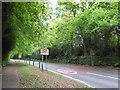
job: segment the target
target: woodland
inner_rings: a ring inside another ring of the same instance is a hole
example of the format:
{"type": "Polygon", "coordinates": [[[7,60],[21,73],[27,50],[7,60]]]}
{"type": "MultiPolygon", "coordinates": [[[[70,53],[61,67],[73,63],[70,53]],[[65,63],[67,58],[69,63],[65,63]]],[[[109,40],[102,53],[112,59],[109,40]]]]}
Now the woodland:
{"type": "Polygon", "coordinates": [[[50,53],[48,57],[49,62],[70,63],[85,65],[98,66],[112,66],[119,67],[120,65],[120,27],[119,2],[80,2],[78,3],[73,0],[58,0],[57,2],[58,4],[54,11],[51,2],[48,0],[42,0],[39,2],[3,2],[2,5],[2,66],[6,66],[9,62],[11,58],[18,58],[20,54],[23,57],[20,59],[26,59],[41,60],[40,51],[41,48],[45,47],[49,49],[50,53]]]}

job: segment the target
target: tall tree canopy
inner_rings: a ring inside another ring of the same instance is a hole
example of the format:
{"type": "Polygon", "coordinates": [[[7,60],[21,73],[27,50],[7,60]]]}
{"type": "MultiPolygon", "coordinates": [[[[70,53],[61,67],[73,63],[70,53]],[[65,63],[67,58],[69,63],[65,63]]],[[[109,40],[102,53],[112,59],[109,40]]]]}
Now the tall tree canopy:
{"type": "Polygon", "coordinates": [[[6,2],[2,4],[3,6],[3,14],[2,12],[3,20],[3,59],[5,59],[6,55],[10,54],[9,56],[13,55],[17,53],[27,54],[31,54],[36,49],[40,48],[43,43],[46,44],[44,40],[44,38],[45,38],[43,34],[47,31],[48,24],[48,20],[50,19],[52,9],[49,7],[49,2],[42,1],[40,2],[10,2],[8,3],[6,2]]]}
{"type": "Polygon", "coordinates": [[[97,56],[107,56],[109,55],[120,56],[120,51],[119,53],[120,45],[119,19],[117,19],[120,17],[118,11],[118,2],[81,2],[77,3],[73,0],[64,1],[62,0],[58,0],[58,5],[56,8],[56,12],[54,13],[52,9],[50,1],[44,0],[40,2],[18,2],[12,3],[14,2],[6,3],[8,2],[3,3],[3,58],[4,60],[6,56],[13,56],[16,54],[22,54],[24,55],[31,54],[37,50],[38,50],[43,47],[49,47],[50,49],[50,55],[51,57],[58,56],[68,56],[72,55],[79,56],[90,56],[92,51],[96,57],[97,56]]]}

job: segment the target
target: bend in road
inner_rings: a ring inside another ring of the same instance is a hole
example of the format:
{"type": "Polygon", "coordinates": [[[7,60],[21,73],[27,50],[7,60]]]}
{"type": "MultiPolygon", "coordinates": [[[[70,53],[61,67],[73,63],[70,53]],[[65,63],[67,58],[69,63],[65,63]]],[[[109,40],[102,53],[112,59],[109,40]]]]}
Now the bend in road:
{"type": "MultiPolygon", "coordinates": [[[[118,70],[115,70],[100,68],[86,67],[84,66],[72,64],[67,64],[51,63],[47,63],[47,69],[56,73],[67,77],[67,76],[74,80],[79,81],[93,87],[98,88],[118,88],[118,79],[119,81],[118,74],[118,70]],[[78,72],[75,74],[70,74],[73,72],[78,72]]],[[[39,66],[39,62],[37,61],[35,61],[34,64],[35,66],[39,66]]],[[[46,63],[43,63],[44,69],[46,68],[46,63]]],[[[33,61],[30,61],[31,66],[33,63],[33,61]]],[[[21,60],[19,61],[23,62],[25,61],[21,60]]],[[[29,64],[29,61],[25,62],[29,64]]],[[[40,65],[42,64],[41,62],[40,65]]]]}

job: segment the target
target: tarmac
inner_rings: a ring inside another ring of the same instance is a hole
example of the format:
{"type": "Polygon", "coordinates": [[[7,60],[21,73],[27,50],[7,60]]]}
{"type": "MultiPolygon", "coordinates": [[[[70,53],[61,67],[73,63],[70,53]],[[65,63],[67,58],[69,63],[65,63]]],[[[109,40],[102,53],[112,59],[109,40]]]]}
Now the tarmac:
{"type": "Polygon", "coordinates": [[[19,84],[18,75],[16,68],[17,67],[16,62],[11,62],[5,67],[1,69],[3,69],[2,72],[2,90],[6,88],[19,88],[19,84]]]}

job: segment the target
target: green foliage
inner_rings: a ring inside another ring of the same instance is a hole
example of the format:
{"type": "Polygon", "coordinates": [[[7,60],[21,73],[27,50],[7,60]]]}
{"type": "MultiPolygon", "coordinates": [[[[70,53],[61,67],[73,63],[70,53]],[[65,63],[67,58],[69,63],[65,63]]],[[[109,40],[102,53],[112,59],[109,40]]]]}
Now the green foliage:
{"type": "Polygon", "coordinates": [[[2,66],[4,67],[9,63],[8,60],[4,60],[3,62],[2,60],[2,66]]]}
{"type": "MultiPolygon", "coordinates": [[[[81,2],[77,3],[76,4],[74,0],[62,1],[64,0],[58,0],[58,6],[55,13],[52,10],[50,6],[50,2],[45,0],[41,1],[43,2],[19,2],[6,4],[6,6],[8,5],[11,7],[10,12],[12,12],[9,17],[5,17],[9,18],[3,26],[10,25],[8,26],[12,32],[7,36],[12,35],[14,39],[11,38],[9,41],[15,44],[11,45],[10,58],[14,56],[16,54],[23,54],[24,56],[28,55],[32,55],[32,53],[37,51],[38,50],[43,47],[48,47],[50,50],[50,57],[53,58],[60,58],[66,60],[64,57],[66,57],[70,59],[65,62],[76,63],[86,64],[90,65],[90,59],[88,58],[84,60],[86,60],[85,62],[79,61],[78,56],[84,55],[85,56],[102,56],[100,57],[111,55],[116,55],[120,56],[118,52],[119,44],[120,44],[119,39],[119,32],[115,29],[118,25],[119,21],[118,20],[119,15],[118,14],[118,3],[116,2],[81,2]]],[[[99,61],[100,66],[101,65],[106,65],[107,63],[103,61],[99,61]]],[[[36,56],[40,53],[38,53],[34,56],[36,56]]],[[[119,64],[114,64],[117,65],[119,64]]]]}
{"type": "MultiPolygon", "coordinates": [[[[15,51],[15,53],[18,52],[16,53],[29,54],[33,52],[33,51],[41,47],[42,43],[43,42],[45,37],[42,36],[45,36],[41,34],[44,34],[46,31],[48,26],[46,25],[48,24],[47,21],[50,17],[50,13],[49,10],[52,9],[48,6],[49,2],[43,2],[45,1],[41,2],[21,2],[9,3],[7,4],[13,6],[11,7],[12,9],[12,13],[10,17],[8,18],[11,18],[7,21],[11,23],[10,25],[12,28],[13,35],[15,35],[15,39],[11,39],[14,40],[15,40],[15,47],[12,49],[15,49],[11,52],[15,51]]],[[[12,52],[11,56],[13,54],[12,52]]]]}
{"type": "Polygon", "coordinates": [[[116,64],[115,62],[113,66],[116,67],[120,67],[120,62],[116,62],[116,64]]]}
{"type": "MultiPolygon", "coordinates": [[[[88,3],[88,8],[86,5],[84,8],[80,14],[76,14],[76,16],[74,17],[69,17],[70,13],[71,14],[70,12],[68,16],[67,10],[68,11],[72,9],[72,6],[69,4],[73,2],[68,3],[60,1],[59,4],[61,7],[61,8],[57,8],[58,11],[64,14],[65,15],[66,13],[68,17],[63,17],[59,16],[59,17],[53,20],[50,26],[52,28],[51,33],[55,36],[54,41],[54,42],[51,47],[50,54],[51,52],[51,59],[53,56],[57,62],[76,63],[87,65],[91,65],[91,57],[89,57],[91,54],[91,49],[94,54],[93,59],[94,66],[95,65],[100,65],[104,66],[109,65],[118,65],[118,60],[117,60],[113,58],[107,60],[110,60],[110,64],[105,58],[98,58],[98,61],[95,57],[94,59],[94,56],[98,56],[103,57],[111,55],[115,56],[118,55],[117,52],[119,41],[119,36],[118,36],[116,31],[116,27],[118,24],[118,3],[114,2],[110,3],[111,2],[105,3],[106,2],[94,3],[88,3]],[[79,55],[83,55],[86,57],[82,58],[78,58],[79,55]],[[65,10],[67,11],[63,13],[62,10],[65,10]],[[71,54],[71,50],[73,51],[71,54]],[[116,63],[114,64],[114,60],[116,63]],[[60,9],[62,8],[61,12],[60,9]],[[61,20],[59,19],[60,17],[61,19],[61,20]]],[[[79,3],[82,4],[84,6],[85,3],[79,3]]],[[[80,7],[78,11],[81,11],[81,9],[80,7]]],[[[51,38],[51,42],[53,41],[51,38]]]]}
{"type": "MultiPolygon", "coordinates": [[[[67,18],[60,21],[58,21],[57,25],[54,26],[57,26],[52,29],[56,30],[56,32],[57,38],[55,43],[58,47],[56,48],[60,48],[60,45],[62,48],[60,49],[64,50],[62,46],[67,45],[68,45],[69,48],[75,47],[74,48],[82,46],[81,48],[85,49],[84,50],[84,56],[86,52],[88,56],[89,54],[90,56],[90,49],[94,49],[92,50],[98,55],[102,56],[106,54],[107,56],[109,52],[110,51],[107,51],[108,44],[111,43],[113,46],[113,43],[109,40],[114,37],[112,37],[114,32],[116,32],[115,29],[115,28],[118,24],[118,16],[117,3],[107,3],[101,2],[103,3],[95,3],[93,7],[86,8],[83,12],[77,15],[75,16],[77,17],[67,18]],[[106,7],[106,4],[111,7],[111,8],[106,7]],[[72,44],[72,47],[71,46],[72,44]]],[[[68,3],[64,2],[60,2],[60,5],[66,6],[63,8],[72,9],[71,5],[68,3]]],[[[114,39],[114,43],[117,43],[118,40],[117,37],[115,41],[114,39]]],[[[71,1],[70,3],[72,3],[71,1]]],[[[66,49],[67,51],[67,48],[66,49]]]]}

